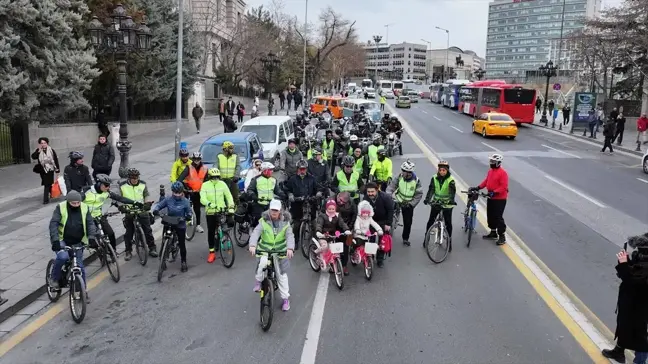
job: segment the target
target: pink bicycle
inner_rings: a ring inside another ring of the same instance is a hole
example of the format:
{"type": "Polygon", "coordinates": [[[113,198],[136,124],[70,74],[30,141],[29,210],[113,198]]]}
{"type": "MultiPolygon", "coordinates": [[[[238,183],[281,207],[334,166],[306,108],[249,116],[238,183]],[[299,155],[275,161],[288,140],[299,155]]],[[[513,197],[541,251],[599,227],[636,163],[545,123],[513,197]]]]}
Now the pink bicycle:
{"type": "Polygon", "coordinates": [[[347,244],[351,244],[352,238],[349,233],[342,234],[338,231],[336,231],[335,235],[324,234],[323,236],[313,238],[309,247],[309,262],[312,269],[316,272],[323,270],[328,269],[334,273],[336,286],[341,290],[344,288],[344,279],[343,266],[341,260],[341,255],[344,249],[344,242],[339,242],[340,237],[343,235],[347,235],[347,244]],[[320,243],[320,239],[326,241],[326,245],[324,248],[320,243]]]}
{"type": "Polygon", "coordinates": [[[358,245],[357,241],[355,242],[356,246],[354,252],[351,256],[351,261],[353,265],[356,265],[362,263],[364,264],[364,270],[365,278],[370,281],[372,278],[373,271],[374,269],[375,257],[379,248],[379,244],[377,242],[378,238],[378,234],[374,232],[373,235],[369,230],[366,233],[367,238],[363,245],[358,245]]]}

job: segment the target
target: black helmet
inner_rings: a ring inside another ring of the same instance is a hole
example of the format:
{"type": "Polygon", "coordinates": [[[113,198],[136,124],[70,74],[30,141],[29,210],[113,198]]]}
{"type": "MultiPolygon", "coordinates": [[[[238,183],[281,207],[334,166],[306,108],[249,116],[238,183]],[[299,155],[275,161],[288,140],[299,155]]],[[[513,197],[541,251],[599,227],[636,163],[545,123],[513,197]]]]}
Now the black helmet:
{"type": "Polygon", "coordinates": [[[331,134],[332,136],[333,132],[331,129],[327,129],[325,134],[327,135],[331,134]]]}
{"type": "Polygon", "coordinates": [[[304,118],[302,114],[297,114],[296,117],[296,121],[301,122],[303,119],[304,118]]]}
{"type": "Polygon", "coordinates": [[[383,117],[385,119],[389,119],[390,115],[389,113],[385,113],[383,117]]]}
{"type": "Polygon", "coordinates": [[[308,167],[308,162],[305,160],[304,159],[300,159],[296,164],[297,169],[307,169],[308,167]]]}
{"type": "Polygon", "coordinates": [[[342,135],[343,135],[343,130],[340,128],[336,128],[335,130],[335,134],[339,136],[342,135]]]}
{"type": "Polygon", "coordinates": [[[110,177],[108,175],[102,174],[97,174],[95,178],[96,182],[105,185],[110,185],[112,181],[110,177]]]}
{"type": "Polygon", "coordinates": [[[82,159],[84,156],[83,152],[79,151],[73,151],[69,153],[69,157],[71,160],[75,160],[82,159]]]}
{"type": "Polygon", "coordinates": [[[353,167],[355,163],[355,161],[353,157],[351,156],[345,156],[342,161],[342,165],[345,167],[353,167]]]}
{"type": "Polygon", "coordinates": [[[184,148],[179,150],[179,156],[182,157],[187,157],[189,156],[189,152],[188,150],[184,148]]]}
{"type": "Polygon", "coordinates": [[[127,176],[130,178],[136,178],[140,176],[140,172],[138,169],[134,168],[128,168],[127,172],[127,176]]]}

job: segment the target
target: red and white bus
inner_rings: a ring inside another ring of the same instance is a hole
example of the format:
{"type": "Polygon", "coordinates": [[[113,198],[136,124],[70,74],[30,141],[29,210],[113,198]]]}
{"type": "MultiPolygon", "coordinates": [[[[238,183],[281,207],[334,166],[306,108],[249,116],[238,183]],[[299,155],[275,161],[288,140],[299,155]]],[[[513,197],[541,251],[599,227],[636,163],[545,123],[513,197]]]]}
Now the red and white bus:
{"type": "Polygon", "coordinates": [[[490,111],[508,114],[517,123],[533,123],[535,114],[535,109],[536,91],[533,89],[525,89],[520,85],[508,84],[504,81],[498,80],[486,80],[473,82],[462,87],[459,92],[459,101],[458,110],[465,114],[476,116],[490,111]]]}

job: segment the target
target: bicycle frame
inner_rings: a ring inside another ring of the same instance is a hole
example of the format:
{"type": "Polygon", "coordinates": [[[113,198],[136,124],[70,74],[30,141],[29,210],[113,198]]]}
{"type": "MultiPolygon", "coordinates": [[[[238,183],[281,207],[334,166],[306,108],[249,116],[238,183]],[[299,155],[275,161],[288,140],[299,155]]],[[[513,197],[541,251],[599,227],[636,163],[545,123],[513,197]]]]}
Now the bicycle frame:
{"type": "Polygon", "coordinates": [[[320,239],[316,238],[317,237],[312,238],[313,243],[315,244],[320,251],[319,255],[320,257],[320,266],[324,269],[335,262],[335,259],[340,257],[341,253],[332,253],[330,249],[331,244],[336,243],[340,243],[344,244],[344,242],[338,242],[338,237],[334,236],[328,236],[328,235],[321,239],[327,242],[327,248],[325,251],[321,251],[322,247],[319,241],[320,239]]]}
{"type": "Polygon", "coordinates": [[[464,213],[463,212],[464,218],[464,227],[473,230],[475,230],[476,224],[476,216],[478,208],[476,203],[477,199],[475,198],[476,199],[469,198],[467,206],[464,213]],[[475,218],[472,217],[475,216],[475,218]]]}

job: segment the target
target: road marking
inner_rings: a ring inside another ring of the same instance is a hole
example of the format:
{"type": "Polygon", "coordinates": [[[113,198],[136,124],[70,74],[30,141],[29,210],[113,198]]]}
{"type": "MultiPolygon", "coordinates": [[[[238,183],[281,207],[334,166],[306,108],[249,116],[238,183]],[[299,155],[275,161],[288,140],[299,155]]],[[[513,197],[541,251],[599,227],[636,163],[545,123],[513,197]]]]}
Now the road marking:
{"type": "Polygon", "coordinates": [[[502,151],[495,147],[488,144],[484,142],[480,143],[487,147],[497,152],[502,153],[502,151]]]}
{"type": "Polygon", "coordinates": [[[300,361],[300,364],[315,364],[323,317],[329,282],[329,276],[328,272],[323,272],[320,276],[313,304],[313,306],[304,344],[300,361]]]}
{"type": "Polygon", "coordinates": [[[642,179],[643,178],[638,178],[636,179],[640,181],[648,184],[648,180],[642,179]]]}
{"type": "Polygon", "coordinates": [[[426,114],[428,114],[428,112],[424,110],[421,109],[420,111],[426,114]]]}
{"type": "Polygon", "coordinates": [[[555,183],[574,193],[596,205],[601,208],[605,208],[606,206],[597,200],[581,192],[576,189],[557,179],[551,176],[547,175],[544,177],[555,183]]]}
{"type": "Polygon", "coordinates": [[[435,116],[433,116],[436,120],[441,121],[441,119],[439,117],[435,116]]]}
{"type": "Polygon", "coordinates": [[[582,159],[581,157],[574,154],[563,151],[552,147],[544,144],[541,145],[544,147],[553,150],[566,155],[571,156],[578,159],[582,159]]]}
{"type": "Polygon", "coordinates": [[[458,128],[454,126],[452,126],[450,127],[461,133],[463,133],[463,131],[458,128]]]}
{"type": "MultiPolygon", "coordinates": [[[[506,230],[509,237],[508,243],[500,247],[507,257],[522,274],[533,288],[593,361],[595,363],[608,364],[611,362],[603,357],[600,351],[605,348],[609,348],[615,336],[611,331],[546,265],[522,240],[510,227],[506,230]]],[[[433,165],[437,165],[439,160],[438,155],[429,145],[415,134],[408,132],[411,138],[426,155],[433,165]]],[[[483,227],[487,228],[484,203],[480,201],[480,208],[478,214],[478,220],[483,227]]],[[[466,190],[468,185],[457,175],[453,175],[458,190],[466,190]]],[[[402,124],[409,130],[413,130],[408,122],[401,117],[402,124]]],[[[462,194],[458,197],[466,204],[467,197],[462,194]]]]}

